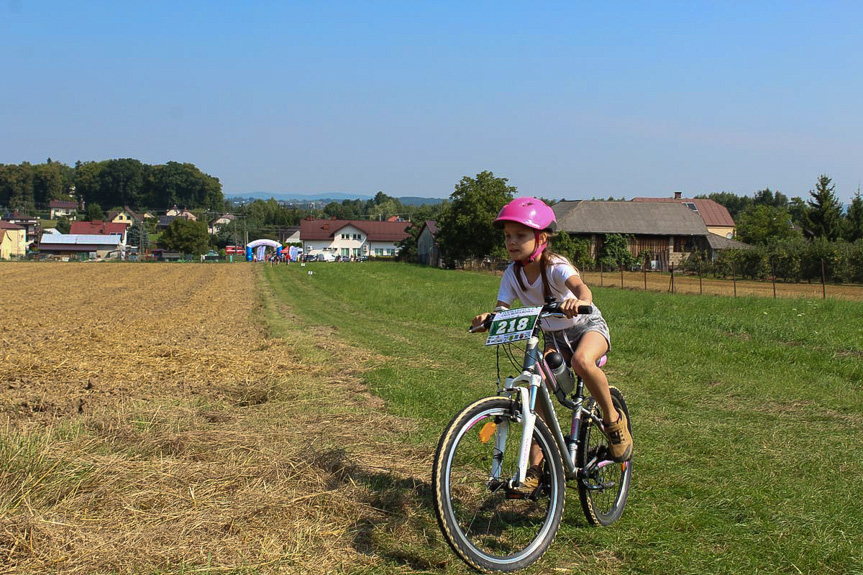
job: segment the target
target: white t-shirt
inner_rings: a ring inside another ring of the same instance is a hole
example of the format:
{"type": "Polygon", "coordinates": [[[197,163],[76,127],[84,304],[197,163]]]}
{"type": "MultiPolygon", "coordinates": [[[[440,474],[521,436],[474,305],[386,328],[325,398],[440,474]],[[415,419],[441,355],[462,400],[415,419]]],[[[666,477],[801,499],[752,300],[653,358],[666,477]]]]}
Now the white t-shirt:
{"type": "MultiPolygon", "coordinates": [[[[545,305],[542,277],[541,273],[533,283],[529,283],[523,272],[519,271],[526,290],[522,290],[516,276],[516,264],[511,264],[505,271],[501,282],[497,299],[510,306],[517,298],[525,307],[545,305]]],[[[565,283],[568,278],[579,273],[567,260],[560,258],[553,258],[546,272],[550,290],[550,295],[558,301],[576,298],[565,283]]],[[[571,327],[580,321],[586,321],[591,315],[578,315],[570,319],[566,318],[547,318],[542,321],[543,331],[555,331],[571,327]]],[[[594,305],[594,314],[598,314],[598,311],[594,305]]]]}

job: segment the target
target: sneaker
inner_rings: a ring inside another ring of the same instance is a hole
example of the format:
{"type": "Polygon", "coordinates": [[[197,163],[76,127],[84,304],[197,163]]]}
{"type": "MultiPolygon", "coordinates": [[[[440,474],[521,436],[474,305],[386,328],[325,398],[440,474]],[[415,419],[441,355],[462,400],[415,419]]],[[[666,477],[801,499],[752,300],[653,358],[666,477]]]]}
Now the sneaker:
{"type": "Polygon", "coordinates": [[[525,481],[520,486],[520,490],[533,493],[539,485],[541,477],[541,467],[537,465],[530,467],[527,471],[525,481]]]}
{"type": "Polygon", "coordinates": [[[507,493],[509,498],[520,499],[531,495],[538,489],[540,482],[542,473],[541,466],[532,466],[527,469],[525,481],[520,484],[519,487],[507,493]]]}
{"type": "Polygon", "coordinates": [[[618,420],[614,423],[610,424],[605,424],[605,428],[609,441],[609,449],[612,460],[616,462],[622,462],[631,458],[633,443],[629,430],[626,417],[622,412],[618,412],[619,416],[618,420]]]}

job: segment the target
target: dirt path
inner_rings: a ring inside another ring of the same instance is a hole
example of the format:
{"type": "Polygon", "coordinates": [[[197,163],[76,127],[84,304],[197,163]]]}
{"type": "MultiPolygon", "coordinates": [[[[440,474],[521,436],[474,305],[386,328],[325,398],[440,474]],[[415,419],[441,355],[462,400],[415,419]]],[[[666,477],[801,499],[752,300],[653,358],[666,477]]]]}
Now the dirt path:
{"type": "Polygon", "coordinates": [[[379,401],[367,393],[357,377],[371,358],[363,350],[347,349],[326,331],[301,329],[289,340],[270,338],[254,319],[276,303],[262,295],[254,267],[248,265],[39,264],[0,264],[0,293],[4,294],[4,320],[0,329],[0,495],[0,572],[134,573],[250,570],[293,573],[353,572],[380,564],[375,542],[381,538],[412,537],[418,531],[409,518],[414,499],[427,497],[424,474],[429,453],[402,445],[399,438],[409,424],[384,414],[379,401]]]}

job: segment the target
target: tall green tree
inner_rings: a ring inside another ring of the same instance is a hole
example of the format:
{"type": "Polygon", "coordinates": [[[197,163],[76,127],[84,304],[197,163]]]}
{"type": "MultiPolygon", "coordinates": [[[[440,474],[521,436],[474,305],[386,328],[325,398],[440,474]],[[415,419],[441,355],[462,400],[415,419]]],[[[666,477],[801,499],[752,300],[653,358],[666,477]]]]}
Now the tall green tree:
{"type": "Polygon", "coordinates": [[[138,208],[144,205],[144,198],[143,194],[147,168],[143,163],[135,159],[125,158],[105,161],[100,172],[100,182],[97,202],[105,206],[114,205],[138,208]]]}
{"type": "Polygon", "coordinates": [[[63,169],[63,165],[58,162],[54,162],[49,158],[46,163],[33,166],[34,173],[32,194],[35,203],[46,207],[50,201],[61,198],[68,188],[69,183],[66,179],[66,175],[63,169]]]}
{"type": "Polygon", "coordinates": [[[835,186],[827,175],[820,175],[817,181],[815,189],[810,191],[810,198],[807,203],[809,209],[808,216],[814,238],[821,238],[833,241],[839,238],[842,226],[842,206],[835,193],[835,186]]]}
{"type": "Polygon", "coordinates": [[[35,205],[33,192],[34,176],[33,166],[26,161],[18,165],[0,165],[0,204],[5,206],[14,211],[19,211],[23,213],[29,213],[35,210],[35,205]]]}
{"type": "Polygon", "coordinates": [[[206,223],[201,221],[193,221],[178,217],[174,219],[163,233],[159,241],[160,245],[168,250],[185,254],[201,255],[206,253],[209,248],[209,236],[206,223]]]}
{"type": "Polygon", "coordinates": [[[57,220],[55,228],[59,233],[64,234],[68,234],[71,229],[71,222],[67,216],[60,216],[57,220]]]}
{"type": "Polygon", "coordinates": [[[794,227],[790,213],[784,208],[766,204],[753,204],[739,215],[736,221],[736,228],[737,238],[742,242],[755,245],[765,245],[773,241],[784,241],[799,236],[799,231],[794,227]]]}
{"type": "Polygon", "coordinates": [[[770,188],[766,188],[758,191],[754,194],[752,202],[753,205],[763,205],[781,208],[787,208],[789,204],[789,200],[787,196],[778,191],[774,192],[770,188]]]}
{"type": "Polygon", "coordinates": [[[843,228],[843,238],[850,242],[863,238],[863,198],[859,189],[855,195],[850,204],[847,211],[843,228]]]}
{"type": "MultiPolygon", "coordinates": [[[[101,192],[101,180],[100,175],[103,168],[103,163],[90,161],[86,162],[77,161],[75,165],[74,182],[76,195],[83,199],[87,205],[92,201],[98,203],[101,192]]],[[[110,205],[115,204],[112,201],[110,205]]]]}
{"type": "Polygon", "coordinates": [[[86,208],[86,221],[92,221],[103,220],[104,216],[104,213],[98,203],[89,203],[86,208]]]}
{"type": "Polygon", "coordinates": [[[142,254],[144,249],[145,250],[149,248],[150,244],[149,234],[145,224],[141,221],[137,221],[129,227],[127,234],[127,244],[131,247],[136,247],[140,249],[142,254]]]}
{"type": "Polygon", "coordinates": [[[474,178],[466,176],[455,186],[455,190],[450,196],[450,204],[442,211],[438,223],[439,228],[437,236],[445,260],[451,266],[455,261],[484,257],[502,249],[503,241],[502,233],[493,226],[493,222],[502,207],[512,199],[517,190],[515,186],[509,186],[507,178],[495,177],[491,171],[483,171],[474,178]]]}

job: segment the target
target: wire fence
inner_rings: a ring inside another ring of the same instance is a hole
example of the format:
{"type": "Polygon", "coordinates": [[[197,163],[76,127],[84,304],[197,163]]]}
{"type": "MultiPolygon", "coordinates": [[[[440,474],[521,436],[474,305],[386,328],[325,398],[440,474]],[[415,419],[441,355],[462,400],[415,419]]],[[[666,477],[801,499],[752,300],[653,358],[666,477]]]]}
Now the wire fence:
{"type": "Polygon", "coordinates": [[[823,278],[816,282],[792,282],[779,280],[775,275],[763,280],[752,280],[735,277],[719,278],[706,274],[699,270],[686,272],[672,268],[669,272],[659,272],[643,269],[638,271],[614,270],[605,270],[601,268],[597,270],[584,270],[580,272],[585,282],[589,285],[679,294],[715,295],[733,297],[762,297],[785,298],[825,299],[830,298],[863,301],[863,284],[832,283],[823,278]]]}
{"type": "MultiPolygon", "coordinates": [[[[671,268],[668,272],[652,271],[646,266],[636,270],[616,269],[606,269],[600,266],[595,269],[579,269],[580,275],[589,286],[612,287],[661,293],[707,295],[734,297],[757,297],[819,299],[830,298],[863,302],[863,285],[852,283],[840,283],[827,280],[826,274],[822,272],[820,281],[790,281],[779,278],[775,272],[761,280],[745,279],[736,275],[733,268],[729,277],[717,277],[712,273],[707,273],[703,267],[688,266],[687,270],[671,268]]],[[[500,276],[510,263],[505,261],[495,262],[466,262],[464,269],[492,271],[500,276]]],[[[820,267],[826,268],[823,261],[820,267]]]]}

